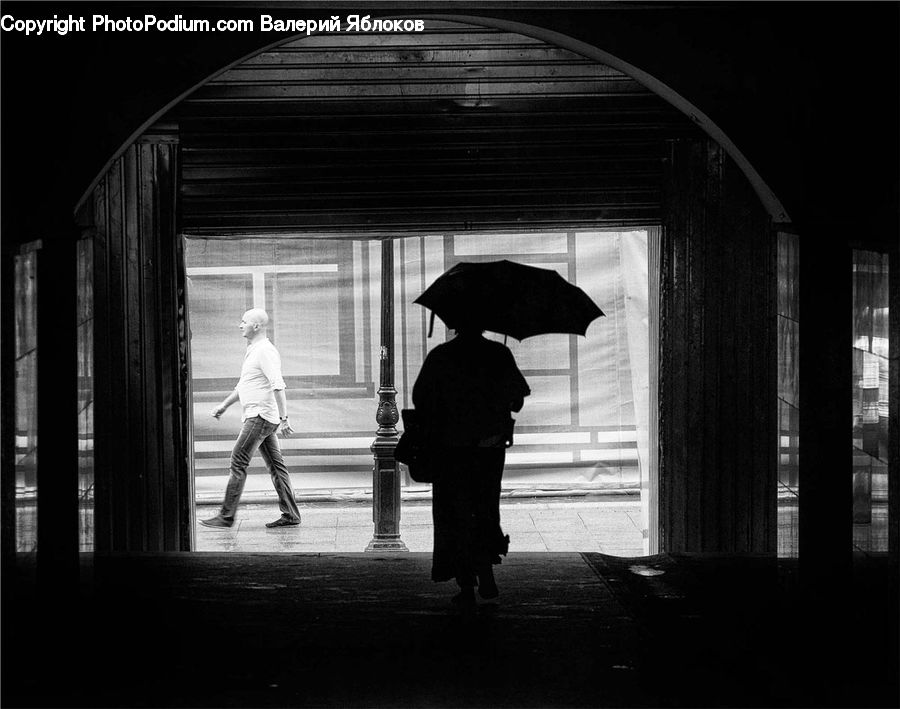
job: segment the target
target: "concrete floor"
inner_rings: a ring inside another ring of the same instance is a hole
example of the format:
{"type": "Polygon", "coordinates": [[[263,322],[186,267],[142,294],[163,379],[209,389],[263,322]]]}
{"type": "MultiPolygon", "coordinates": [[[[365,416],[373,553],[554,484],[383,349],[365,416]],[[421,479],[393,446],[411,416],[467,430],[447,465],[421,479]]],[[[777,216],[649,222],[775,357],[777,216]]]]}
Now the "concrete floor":
{"type": "MultiPolygon", "coordinates": [[[[636,495],[568,499],[536,498],[501,501],[501,526],[511,539],[510,551],[519,552],[561,552],[570,551],[599,552],[619,556],[639,556],[644,554],[640,524],[640,502],[636,495]]],[[[302,521],[301,527],[267,529],[264,524],[280,516],[275,500],[268,503],[249,503],[240,506],[235,526],[229,529],[212,529],[196,524],[194,550],[214,552],[363,552],[373,535],[372,501],[353,503],[300,502],[302,521]]],[[[402,502],[400,525],[401,538],[411,552],[428,552],[432,551],[433,533],[430,502],[425,501],[402,502]]],[[[214,505],[197,505],[196,519],[214,516],[219,508],[214,505]]]]}
{"type": "Polygon", "coordinates": [[[81,593],[70,597],[54,584],[38,595],[24,568],[4,590],[3,707],[474,707],[897,707],[896,644],[885,563],[869,563],[855,579],[854,594],[839,606],[811,612],[799,601],[794,583],[797,563],[766,557],[667,555],[630,559],[591,552],[512,552],[496,570],[501,599],[465,611],[448,602],[454,585],[429,581],[430,554],[204,553],[86,555],[81,593]]]}

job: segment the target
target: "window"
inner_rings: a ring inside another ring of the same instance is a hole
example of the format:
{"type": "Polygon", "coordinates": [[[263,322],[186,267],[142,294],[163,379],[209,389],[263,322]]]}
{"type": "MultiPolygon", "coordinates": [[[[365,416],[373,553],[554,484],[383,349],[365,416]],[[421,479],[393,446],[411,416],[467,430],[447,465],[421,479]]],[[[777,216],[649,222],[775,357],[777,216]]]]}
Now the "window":
{"type": "Polygon", "coordinates": [[[889,338],[889,274],[887,254],[855,250],[853,254],[853,425],[853,468],[852,472],[853,500],[854,548],[866,552],[888,552],[888,472],[889,338]]]}
{"type": "Polygon", "coordinates": [[[37,467],[38,446],[37,431],[37,384],[38,380],[37,361],[37,264],[39,243],[25,246],[15,260],[15,459],[16,511],[16,552],[37,552],[37,500],[38,490],[37,467]]]}
{"type": "Polygon", "coordinates": [[[800,335],[799,304],[799,236],[782,232],[777,234],[777,315],[778,401],[778,481],[777,494],[778,534],[777,543],[778,555],[784,557],[796,557],[799,549],[799,394],[799,339],[800,335]]]}

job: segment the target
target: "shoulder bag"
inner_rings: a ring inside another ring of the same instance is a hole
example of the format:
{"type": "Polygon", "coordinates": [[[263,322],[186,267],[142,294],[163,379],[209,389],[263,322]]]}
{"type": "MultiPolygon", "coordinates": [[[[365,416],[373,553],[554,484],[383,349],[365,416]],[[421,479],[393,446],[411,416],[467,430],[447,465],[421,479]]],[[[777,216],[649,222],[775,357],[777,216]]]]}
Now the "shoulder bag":
{"type": "Polygon", "coordinates": [[[430,464],[424,424],[421,415],[414,409],[402,409],[401,413],[404,429],[395,448],[395,458],[408,467],[410,476],[414,481],[424,483],[434,483],[434,466],[430,464]]]}

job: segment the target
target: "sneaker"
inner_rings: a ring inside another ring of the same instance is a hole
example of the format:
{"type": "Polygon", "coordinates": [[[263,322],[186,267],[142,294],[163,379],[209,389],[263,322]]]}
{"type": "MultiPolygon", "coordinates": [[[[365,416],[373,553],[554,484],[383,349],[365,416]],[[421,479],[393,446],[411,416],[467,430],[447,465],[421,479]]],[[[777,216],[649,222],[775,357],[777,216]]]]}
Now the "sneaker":
{"type": "Polygon", "coordinates": [[[295,518],[283,515],[283,516],[276,520],[265,525],[268,528],[274,528],[300,525],[301,521],[300,518],[295,518]]]}
{"type": "Polygon", "coordinates": [[[228,520],[217,514],[215,517],[204,520],[200,520],[200,524],[207,527],[216,528],[229,528],[233,526],[235,520],[228,520]]]}

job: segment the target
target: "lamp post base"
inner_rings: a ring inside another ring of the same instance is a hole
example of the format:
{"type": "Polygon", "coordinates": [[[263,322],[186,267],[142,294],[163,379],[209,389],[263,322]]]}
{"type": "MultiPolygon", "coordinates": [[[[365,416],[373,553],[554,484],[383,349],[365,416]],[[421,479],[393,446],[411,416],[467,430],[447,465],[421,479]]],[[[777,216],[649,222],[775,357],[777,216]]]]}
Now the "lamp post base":
{"type": "Polygon", "coordinates": [[[409,552],[409,550],[403,541],[401,540],[399,535],[387,535],[383,536],[376,536],[370,541],[365,550],[367,552],[409,552]]]}
{"type": "Polygon", "coordinates": [[[396,430],[391,431],[386,436],[380,428],[378,435],[371,447],[375,458],[375,464],[373,468],[373,520],[374,524],[373,537],[365,551],[370,552],[408,552],[408,549],[400,537],[400,524],[401,507],[399,478],[400,474],[398,463],[394,457],[394,451],[397,441],[396,430]]]}

